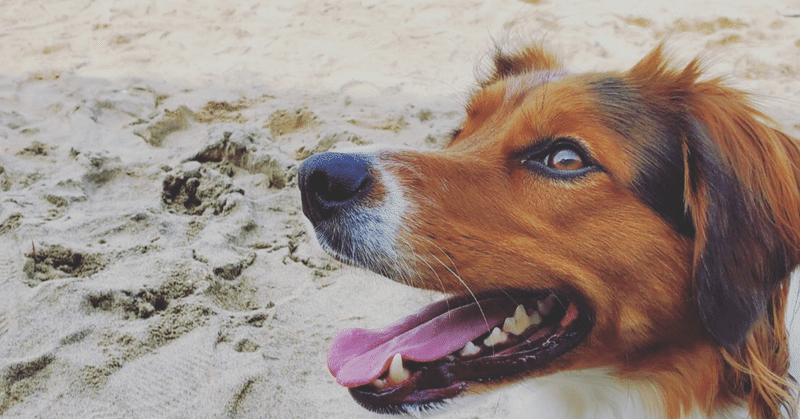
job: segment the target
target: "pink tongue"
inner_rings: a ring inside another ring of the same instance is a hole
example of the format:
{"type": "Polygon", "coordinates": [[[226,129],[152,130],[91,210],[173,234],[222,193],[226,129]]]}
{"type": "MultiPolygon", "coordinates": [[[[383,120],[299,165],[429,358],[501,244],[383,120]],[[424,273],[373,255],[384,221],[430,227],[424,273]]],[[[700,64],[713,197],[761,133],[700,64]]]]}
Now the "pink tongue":
{"type": "Polygon", "coordinates": [[[342,330],[334,337],[328,353],[328,367],[338,383],[346,387],[352,388],[367,384],[375,380],[386,370],[391,359],[395,354],[400,353],[404,359],[422,362],[432,361],[446,356],[462,348],[468,342],[482,335],[503,322],[504,318],[512,316],[517,303],[508,298],[497,297],[480,301],[480,305],[474,302],[448,310],[449,305],[455,305],[454,300],[444,300],[427,307],[421,311],[383,329],[369,330],[355,328],[342,330]]]}

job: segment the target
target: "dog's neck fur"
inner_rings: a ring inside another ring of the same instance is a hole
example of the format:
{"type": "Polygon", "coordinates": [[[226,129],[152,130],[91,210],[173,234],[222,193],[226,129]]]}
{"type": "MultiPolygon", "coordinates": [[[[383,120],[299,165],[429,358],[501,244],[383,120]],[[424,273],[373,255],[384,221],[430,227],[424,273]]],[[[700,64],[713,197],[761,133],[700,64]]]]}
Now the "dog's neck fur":
{"type": "MultiPolygon", "coordinates": [[[[447,410],[457,414],[467,412],[474,412],[474,404],[483,405],[486,410],[491,412],[491,417],[515,419],[543,417],[565,419],[640,419],[645,418],[660,419],[665,417],[659,391],[655,386],[645,381],[627,380],[615,377],[610,369],[591,369],[586,370],[560,373],[523,382],[498,391],[453,401],[447,410]]],[[[727,411],[717,412],[715,417],[709,418],[698,412],[690,412],[683,417],[687,419],[746,419],[748,416],[745,407],[737,407],[727,411]]]]}

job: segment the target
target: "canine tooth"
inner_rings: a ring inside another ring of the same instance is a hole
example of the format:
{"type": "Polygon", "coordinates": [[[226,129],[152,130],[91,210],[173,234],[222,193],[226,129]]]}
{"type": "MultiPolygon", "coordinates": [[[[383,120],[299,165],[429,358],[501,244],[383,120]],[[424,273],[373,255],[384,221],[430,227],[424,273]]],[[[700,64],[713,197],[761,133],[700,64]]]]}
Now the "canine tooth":
{"type": "Polygon", "coordinates": [[[470,341],[464,347],[459,353],[463,356],[470,356],[478,354],[480,352],[480,348],[474,344],[470,341]]]}
{"type": "Polygon", "coordinates": [[[492,331],[490,335],[484,340],[484,345],[489,346],[487,347],[492,347],[497,344],[506,342],[508,339],[508,334],[500,330],[499,328],[495,327],[492,331]]]}
{"type": "Polygon", "coordinates": [[[381,379],[377,379],[373,381],[372,384],[376,389],[380,390],[384,389],[387,385],[387,380],[381,379]]]}
{"type": "Polygon", "coordinates": [[[540,313],[544,316],[548,315],[552,309],[556,302],[556,298],[555,295],[551,294],[544,300],[537,301],[537,308],[540,313]]]}
{"type": "Polygon", "coordinates": [[[520,304],[518,305],[513,317],[506,318],[502,330],[506,332],[511,333],[515,335],[520,335],[525,329],[531,325],[531,323],[524,306],[520,304]]]}
{"type": "Polygon", "coordinates": [[[388,383],[393,384],[398,384],[403,382],[410,377],[410,371],[403,366],[403,362],[402,357],[398,352],[392,359],[390,364],[388,377],[387,379],[388,383]]]}
{"type": "Polygon", "coordinates": [[[537,326],[542,323],[542,319],[541,314],[537,311],[535,311],[530,317],[529,319],[531,324],[535,326],[537,326]]]}

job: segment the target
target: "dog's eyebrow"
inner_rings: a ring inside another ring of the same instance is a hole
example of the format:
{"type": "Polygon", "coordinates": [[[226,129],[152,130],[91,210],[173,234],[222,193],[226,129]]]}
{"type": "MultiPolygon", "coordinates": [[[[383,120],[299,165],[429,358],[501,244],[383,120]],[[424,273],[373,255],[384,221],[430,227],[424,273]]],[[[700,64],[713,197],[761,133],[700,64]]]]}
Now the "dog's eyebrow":
{"type": "Polygon", "coordinates": [[[523,101],[525,97],[540,86],[562,78],[567,74],[563,71],[532,71],[506,78],[505,81],[505,87],[504,104],[511,104],[511,106],[517,106],[523,101]]]}

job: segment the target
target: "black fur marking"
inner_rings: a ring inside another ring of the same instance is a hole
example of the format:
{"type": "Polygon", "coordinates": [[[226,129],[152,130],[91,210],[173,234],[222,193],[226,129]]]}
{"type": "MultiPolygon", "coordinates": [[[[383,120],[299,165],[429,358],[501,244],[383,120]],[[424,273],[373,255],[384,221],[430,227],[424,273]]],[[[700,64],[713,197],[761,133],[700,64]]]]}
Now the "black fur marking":
{"type": "Polygon", "coordinates": [[[684,203],[684,173],[681,137],[680,115],[672,115],[651,105],[640,92],[625,83],[622,78],[607,76],[590,82],[588,87],[599,95],[599,107],[605,120],[603,122],[630,142],[637,151],[637,173],[630,188],[639,198],[683,235],[689,237],[694,237],[694,230],[690,215],[684,203]]]}
{"type": "Polygon", "coordinates": [[[606,76],[590,82],[590,88],[599,95],[599,107],[607,125],[629,141],[636,151],[637,172],[630,189],[679,232],[688,237],[695,238],[695,227],[684,198],[685,175],[683,145],[686,140],[690,194],[697,195],[702,184],[706,195],[695,200],[705,207],[705,242],[701,254],[695,262],[695,282],[700,313],[707,329],[716,340],[731,349],[737,348],[746,337],[756,320],[766,312],[767,300],[779,282],[787,276],[791,269],[784,246],[770,219],[762,211],[756,197],[739,182],[734,169],[721,160],[721,151],[703,123],[693,118],[687,107],[672,102],[681,98],[647,97],[620,77],[606,76]]]}
{"type": "Polygon", "coordinates": [[[706,197],[699,202],[706,202],[706,242],[700,257],[695,263],[695,278],[700,312],[707,329],[717,341],[734,350],[746,337],[755,321],[766,312],[768,299],[782,279],[786,277],[791,269],[781,240],[771,223],[759,210],[752,197],[738,181],[732,168],[726,166],[720,159],[720,150],[703,125],[690,119],[686,124],[690,151],[688,162],[692,185],[696,188],[701,179],[706,185],[706,197]]]}

